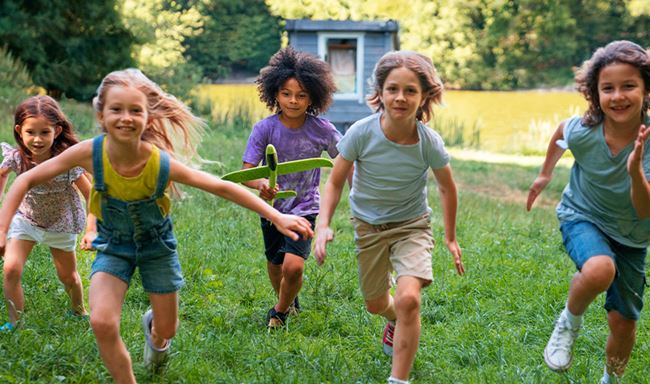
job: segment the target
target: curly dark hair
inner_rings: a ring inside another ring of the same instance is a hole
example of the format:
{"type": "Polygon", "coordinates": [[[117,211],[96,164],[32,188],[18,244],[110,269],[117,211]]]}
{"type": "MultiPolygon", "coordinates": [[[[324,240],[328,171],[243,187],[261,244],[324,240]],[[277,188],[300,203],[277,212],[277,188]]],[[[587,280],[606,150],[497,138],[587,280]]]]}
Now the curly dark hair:
{"type": "Polygon", "coordinates": [[[312,104],[307,108],[307,113],[317,115],[326,111],[332,102],[332,96],[336,88],[330,67],[327,63],[315,56],[307,53],[294,50],[290,45],[280,50],[271,57],[268,65],[260,70],[260,74],[256,80],[257,87],[260,99],[273,113],[280,113],[280,108],[276,101],[277,95],[284,83],[293,77],[309,95],[312,104]]]}
{"type": "Polygon", "coordinates": [[[644,98],[643,102],[642,113],[645,114],[650,106],[650,99],[648,94],[650,91],[650,56],[646,50],[637,44],[629,41],[622,40],[612,42],[603,47],[598,48],[589,60],[585,61],[577,71],[575,76],[576,86],[577,90],[582,93],[589,104],[588,108],[582,118],[582,123],[587,126],[595,126],[602,122],[604,118],[604,114],[601,109],[598,91],[598,85],[599,75],[602,69],[607,66],[614,63],[622,63],[631,65],[638,68],[644,83],[644,98]]]}
{"type": "Polygon", "coordinates": [[[441,104],[442,100],[443,84],[431,59],[419,53],[411,51],[393,51],[385,54],[380,59],[376,65],[371,78],[369,82],[372,88],[371,93],[367,98],[367,105],[376,112],[383,110],[384,106],[380,98],[384,84],[388,76],[393,69],[404,67],[415,73],[420,82],[424,102],[421,108],[418,108],[416,118],[425,123],[429,121],[433,116],[433,104],[441,104]]]}
{"type": "Polygon", "coordinates": [[[18,146],[18,149],[21,160],[21,171],[26,171],[34,166],[31,153],[24,143],[19,131],[22,127],[23,123],[29,118],[44,118],[54,127],[58,127],[62,130],[55,138],[51,148],[51,153],[52,157],[56,156],[72,145],[78,143],[78,139],[74,132],[72,123],[63,112],[56,100],[48,96],[43,95],[30,97],[19,104],[15,110],[14,119],[14,123],[17,128],[13,130],[14,137],[18,146]]]}

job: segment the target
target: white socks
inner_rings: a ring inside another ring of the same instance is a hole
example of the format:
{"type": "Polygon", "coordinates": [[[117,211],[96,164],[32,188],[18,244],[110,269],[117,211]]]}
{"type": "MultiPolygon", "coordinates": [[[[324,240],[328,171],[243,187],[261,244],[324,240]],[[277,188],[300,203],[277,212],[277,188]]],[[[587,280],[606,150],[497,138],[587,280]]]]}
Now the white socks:
{"type": "Polygon", "coordinates": [[[563,318],[566,320],[573,330],[576,330],[580,328],[582,324],[583,319],[583,315],[577,315],[579,316],[573,315],[566,306],[561,315],[561,318],[563,318]]]}
{"type": "Polygon", "coordinates": [[[388,384],[409,384],[409,381],[407,380],[402,380],[395,378],[391,376],[391,377],[388,378],[388,384]]]}

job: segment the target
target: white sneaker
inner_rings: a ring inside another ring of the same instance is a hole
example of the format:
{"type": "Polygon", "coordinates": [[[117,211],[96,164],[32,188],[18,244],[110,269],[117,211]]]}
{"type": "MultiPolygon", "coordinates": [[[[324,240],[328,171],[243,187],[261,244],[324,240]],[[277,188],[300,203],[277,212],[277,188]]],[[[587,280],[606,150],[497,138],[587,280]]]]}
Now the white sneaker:
{"type": "Polygon", "coordinates": [[[610,376],[607,372],[607,368],[605,367],[603,376],[600,381],[600,384],[621,384],[622,382],[621,377],[618,376],[614,374],[610,376]]]}
{"type": "Polygon", "coordinates": [[[151,340],[151,329],[153,317],[153,313],[150,308],[142,317],[142,323],[145,339],[143,360],[145,368],[152,370],[156,370],[166,363],[168,357],[171,344],[171,340],[167,340],[167,345],[163,348],[158,348],[154,346],[151,340]]]}
{"type": "Polygon", "coordinates": [[[579,328],[575,329],[572,329],[565,318],[561,315],[557,321],[553,332],[544,351],[544,359],[548,367],[555,371],[565,371],[570,367],[572,360],[572,350],[575,340],[578,336],[579,328]]]}

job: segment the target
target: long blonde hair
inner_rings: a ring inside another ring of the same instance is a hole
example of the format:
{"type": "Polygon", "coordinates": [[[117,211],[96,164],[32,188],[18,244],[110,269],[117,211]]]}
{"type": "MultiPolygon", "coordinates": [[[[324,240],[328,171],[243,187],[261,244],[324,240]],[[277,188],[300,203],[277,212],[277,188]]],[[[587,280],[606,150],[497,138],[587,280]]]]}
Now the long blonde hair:
{"type": "Polygon", "coordinates": [[[204,131],[205,121],[193,114],[185,104],[172,95],[165,92],[154,82],[137,69],[131,68],[123,70],[115,71],[105,76],[97,90],[97,95],[93,99],[93,106],[96,112],[101,112],[104,108],[107,91],[113,87],[132,87],[138,89],[146,96],[149,121],[142,135],[142,140],[157,146],[186,163],[200,161],[196,148],[204,131]],[[177,146],[182,141],[182,147],[177,150],[177,146]]]}

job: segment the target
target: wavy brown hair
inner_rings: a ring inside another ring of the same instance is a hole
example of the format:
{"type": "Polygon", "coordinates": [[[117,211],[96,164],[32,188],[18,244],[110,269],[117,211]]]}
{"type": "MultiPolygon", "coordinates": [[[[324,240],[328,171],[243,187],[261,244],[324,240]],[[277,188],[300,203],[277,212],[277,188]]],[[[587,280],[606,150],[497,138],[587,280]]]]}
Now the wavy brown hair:
{"type": "Polygon", "coordinates": [[[598,91],[598,85],[599,75],[602,69],[610,64],[619,63],[628,64],[638,68],[644,83],[644,97],[642,110],[642,114],[645,114],[650,106],[649,91],[650,93],[650,56],[647,51],[637,44],[629,41],[622,40],[612,42],[603,47],[598,48],[589,60],[585,61],[577,71],[575,77],[576,87],[578,91],[582,93],[589,105],[587,110],[582,117],[582,123],[587,126],[594,126],[600,124],[604,118],[604,114],[601,109],[598,91]]]}
{"type": "Polygon", "coordinates": [[[273,113],[280,113],[280,108],[276,101],[277,95],[284,83],[293,77],[309,95],[311,103],[307,109],[307,113],[317,115],[326,111],[332,103],[332,96],[336,89],[330,66],[324,61],[313,55],[295,50],[290,46],[280,50],[272,56],[267,66],[261,69],[256,82],[260,99],[273,113]]]}
{"type": "Polygon", "coordinates": [[[22,128],[25,121],[30,118],[43,118],[47,120],[53,129],[57,127],[61,129],[61,132],[55,136],[51,149],[50,148],[52,158],[79,141],[73,130],[73,125],[61,109],[58,103],[54,99],[49,96],[34,96],[25,100],[18,105],[15,111],[14,118],[14,137],[18,146],[18,149],[21,160],[20,168],[22,173],[34,166],[31,152],[25,145],[19,132],[22,128]]]}
{"type": "Polygon", "coordinates": [[[415,73],[420,82],[424,101],[422,107],[418,109],[416,118],[425,123],[429,121],[433,116],[433,104],[441,104],[442,100],[443,84],[437,73],[434,65],[431,59],[419,53],[411,51],[392,51],[383,55],[375,66],[370,82],[372,89],[371,93],[367,98],[367,105],[376,112],[385,110],[380,98],[384,84],[388,76],[393,69],[404,67],[415,73]]]}

